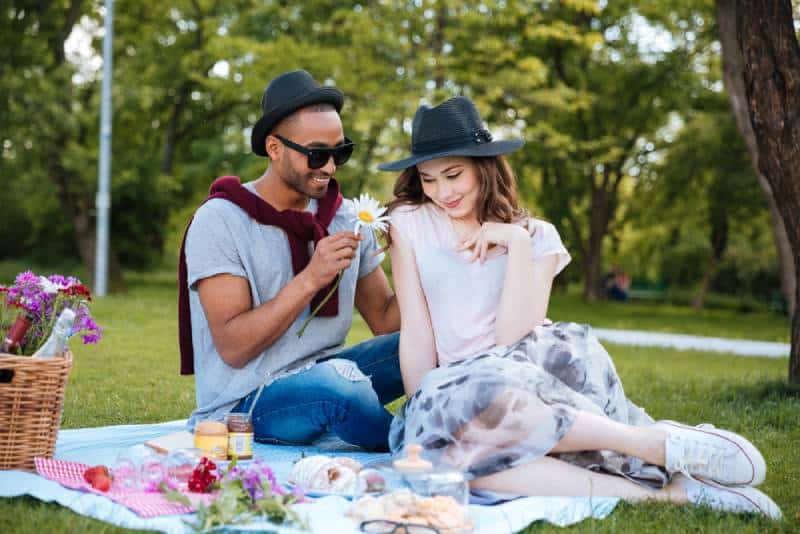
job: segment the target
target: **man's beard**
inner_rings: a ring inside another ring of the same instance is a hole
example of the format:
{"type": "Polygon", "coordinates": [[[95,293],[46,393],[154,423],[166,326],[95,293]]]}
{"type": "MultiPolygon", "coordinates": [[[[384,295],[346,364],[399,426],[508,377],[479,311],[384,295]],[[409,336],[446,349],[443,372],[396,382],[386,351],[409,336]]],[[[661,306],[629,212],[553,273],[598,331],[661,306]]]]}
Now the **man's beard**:
{"type": "Polygon", "coordinates": [[[291,165],[287,165],[283,173],[283,180],[292,189],[308,197],[313,198],[318,200],[324,197],[327,192],[327,186],[323,188],[317,188],[313,187],[313,176],[329,176],[325,173],[315,170],[303,173],[296,171],[291,165]]]}

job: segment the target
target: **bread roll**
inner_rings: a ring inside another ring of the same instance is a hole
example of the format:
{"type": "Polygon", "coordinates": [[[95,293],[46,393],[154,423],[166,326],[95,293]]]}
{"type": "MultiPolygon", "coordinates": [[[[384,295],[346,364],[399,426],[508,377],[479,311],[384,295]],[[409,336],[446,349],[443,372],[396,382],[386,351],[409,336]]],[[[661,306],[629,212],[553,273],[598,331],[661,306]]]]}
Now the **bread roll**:
{"type": "Polygon", "coordinates": [[[344,458],[333,458],[323,455],[316,455],[300,459],[293,467],[288,480],[293,483],[308,491],[321,491],[348,494],[356,490],[358,479],[357,473],[361,466],[358,462],[344,458]]]}

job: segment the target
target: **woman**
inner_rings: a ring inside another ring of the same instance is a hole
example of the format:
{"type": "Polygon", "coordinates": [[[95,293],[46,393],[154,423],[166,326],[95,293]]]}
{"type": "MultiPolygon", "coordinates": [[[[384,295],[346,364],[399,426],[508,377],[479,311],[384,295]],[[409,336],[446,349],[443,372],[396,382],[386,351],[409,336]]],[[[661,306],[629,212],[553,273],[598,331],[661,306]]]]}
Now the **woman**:
{"type": "Polygon", "coordinates": [[[656,422],[627,399],[611,359],[587,326],[570,323],[551,324],[545,319],[553,277],[571,260],[553,225],[530,217],[518,204],[514,176],[503,155],[522,146],[521,140],[493,141],[472,102],[460,96],[433,107],[421,106],[412,125],[412,156],[380,167],[384,170],[403,170],[395,186],[391,215],[390,245],[393,274],[401,312],[400,363],[408,401],[391,426],[390,445],[396,453],[408,442],[421,443],[430,457],[469,472],[474,489],[517,495],[617,496],[632,502],[650,499],[679,503],[704,503],[720,510],[761,513],[779,519],[781,510],[764,494],[753,487],[764,480],[766,469],[763,457],[751,443],[739,435],[706,425],[691,427],[670,421],[656,422]]]}

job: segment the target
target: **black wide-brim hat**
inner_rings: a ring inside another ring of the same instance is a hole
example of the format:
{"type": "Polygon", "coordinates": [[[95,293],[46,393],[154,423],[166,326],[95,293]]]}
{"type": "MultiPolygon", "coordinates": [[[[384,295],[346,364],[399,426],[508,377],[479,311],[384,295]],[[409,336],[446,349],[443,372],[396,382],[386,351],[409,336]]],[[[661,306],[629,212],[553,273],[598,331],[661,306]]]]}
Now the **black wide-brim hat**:
{"type": "Polygon", "coordinates": [[[284,118],[298,110],[307,106],[320,103],[329,103],[339,112],[342,107],[344,99],[343,93],[334,87],[320,85],[306,70],[296,70],[281,75],[273,79],[268,85],[263,94],[261,102],[262,116],[254,125],[251,135],[251,148],[256,155],[267,157],[265,139],[278,123],[284,118]]]}
{"type": "Polygon", "coordinates": [[[451,156],[490,157],[509,153],[522,147],[525,142],[519,139],[494,141],[491,133],[486,129],[474,104],[466,97],[455,97],[435,106],[420,105],[415,115],[412,126],[411,156],[404,159],[379,165],[378,169],[386,171],[400,171],[429,160],[451,156]]]}

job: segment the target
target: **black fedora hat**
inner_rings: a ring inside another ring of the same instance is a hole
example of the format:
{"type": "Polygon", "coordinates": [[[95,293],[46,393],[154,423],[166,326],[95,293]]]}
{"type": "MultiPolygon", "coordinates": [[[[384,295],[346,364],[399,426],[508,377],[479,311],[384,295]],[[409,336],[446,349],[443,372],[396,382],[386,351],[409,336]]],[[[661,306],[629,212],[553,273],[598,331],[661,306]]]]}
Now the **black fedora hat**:
{"type": "Polygon", "coordinates": [[[297,70],[282,74],[271,81],[266,88],[261,101],[262,115],[253,128],[251,136],[251,148],[255,154],[266,157],[265,138],[281,120],[297,110],[310,105],[320,103],[329,103],[339,112],[342,107],[344,99],[343,93],[334,87],[322,86],[305,70],[297,70]]]}
{"type": "Polygon", "coordinates": [[[379,170],[390,171],[403,170],[422,162],[448,156],[495,156],[511,152],[519,148],[525,143],[521,140],[512,140],[494,141],[491,133],[486,129],[474,104],[467,97],[454,97],[434,107],[424,105],[419,107],[414,117],[412,128],[411,156],[404,159],[379,165],[379,170]]]}

